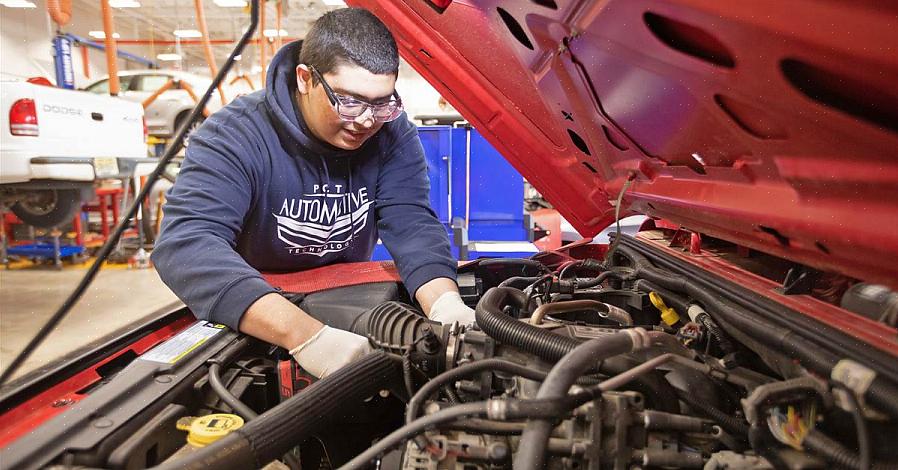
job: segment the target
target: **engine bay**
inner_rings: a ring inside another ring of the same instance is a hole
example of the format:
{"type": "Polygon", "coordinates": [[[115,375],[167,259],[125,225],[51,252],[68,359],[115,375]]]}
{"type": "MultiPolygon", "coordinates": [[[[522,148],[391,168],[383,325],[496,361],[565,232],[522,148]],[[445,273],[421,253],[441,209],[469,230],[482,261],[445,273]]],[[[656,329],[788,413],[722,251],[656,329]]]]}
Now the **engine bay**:
{"type": "MultiPolygon", "coordinates": [[[[443,325],[426,319],[397,282],[380,282],[286,296],[319,320],[367,337],[378,352],[319,381],[299,368],[284,351],[212,324],[196,322],[156,348],[109,364],[102,381],[81,392],[87,397],[6,450],[3,458],[15,468],[367,468],[399,469],[764,468],[895,468],[898,452],[890,443],[898,431],[898,366],[892,355],[827,324],[687,262],[643,238],[621,236],[609,247],[587,244],[588,256],[551,253],[528,259],[482,259],[460,268],[458,282],[464,302],[477,309],[475,325],[443,325]],[[231,432],[202,447],[188,437],[192,422],[215,427],[233,419],[231,432]],[[175,346],[187,338],[202,337],[201,346],[183,353],[175,346]]],[[[825,304],[827,297],[811,286],[804,301],[825,304]]],[[[854,323],[874,320],[840,309],[854,323]]]]}

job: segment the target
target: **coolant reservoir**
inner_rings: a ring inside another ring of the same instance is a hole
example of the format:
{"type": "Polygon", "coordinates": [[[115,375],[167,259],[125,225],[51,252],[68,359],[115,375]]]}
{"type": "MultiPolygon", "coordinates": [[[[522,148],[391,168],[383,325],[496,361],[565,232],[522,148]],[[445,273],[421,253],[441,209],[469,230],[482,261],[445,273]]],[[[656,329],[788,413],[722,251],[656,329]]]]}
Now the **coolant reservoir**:
{"type": "Polygon", "coordinates": [[[239,415],[219,413],[196,417],[182,417],[176,424],[177,429],[188,432],[187,443],[167,460],[175,460],[183,457],[224,437],[231,432],[243,426],[244,420],[239,415]]]}

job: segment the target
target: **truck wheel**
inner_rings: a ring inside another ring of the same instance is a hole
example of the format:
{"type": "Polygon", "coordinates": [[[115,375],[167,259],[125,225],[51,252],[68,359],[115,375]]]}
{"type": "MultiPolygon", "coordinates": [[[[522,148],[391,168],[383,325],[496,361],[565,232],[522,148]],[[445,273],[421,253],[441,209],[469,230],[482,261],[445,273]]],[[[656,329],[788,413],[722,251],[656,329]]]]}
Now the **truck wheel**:
{"type": "Polygon", "coordinates": [[[52,228],[64,223],[70,222],[81,205],[81,196],[80,191],[73,189],[53,189],[28,192],[12,206],[13,213],[26,224],[41,228],[52,228]]]}
{"type": "MultiPolygon", "coordinates": [[[[203,123],[205,118],[201,116],[194,121],[188,129],[183,142],[183,146],[186,147],[189,145],[189,140],[192,134],[197,131],[203,123]]],[[[189,111],[181,113],[176,120],[174,129],[176,134],[184,124],[190,113],[189,111]]]]}

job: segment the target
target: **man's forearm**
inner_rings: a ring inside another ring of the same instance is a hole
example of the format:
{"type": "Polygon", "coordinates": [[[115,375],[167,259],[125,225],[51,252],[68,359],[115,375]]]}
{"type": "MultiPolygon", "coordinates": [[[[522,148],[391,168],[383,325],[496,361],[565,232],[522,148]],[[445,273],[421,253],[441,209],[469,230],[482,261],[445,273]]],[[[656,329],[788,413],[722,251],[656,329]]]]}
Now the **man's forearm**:
{"type": "MultiPolygon", "coordinates": [[[[313,318],[282,296],[276,293],[270,293],[260,298],[249,307],[240,322],[239,327],[241,332],[289,350],[294,348],[309,339],[325,325],[313,318]]],[[[415,296],[424,311],[429,315],[434,302],[443,294],[450,291],[458,292],[457,284],[451,279],[447,278],[438,278],[425,283],[416,291],[415,296]]]]}
{"type": "Polygon", "coordinates": [[[458,292],[458,288],[456,284],[452,279],[446,278],[436,278],[422,285],[415,293],[415,297],[426,314],[430,317],[432,305],[443,293],[451,291],[458,292]]]}
{"type": "Polygon", "coordinates": [[[322,323],[313,318],[282,296],[276,293],[270,293],[260,298],[249,307],[239,323],[239,330],[244,333],[270,343],[275,344],[289,350],[293,349],[310,338],[323,327],[322,323]]]}

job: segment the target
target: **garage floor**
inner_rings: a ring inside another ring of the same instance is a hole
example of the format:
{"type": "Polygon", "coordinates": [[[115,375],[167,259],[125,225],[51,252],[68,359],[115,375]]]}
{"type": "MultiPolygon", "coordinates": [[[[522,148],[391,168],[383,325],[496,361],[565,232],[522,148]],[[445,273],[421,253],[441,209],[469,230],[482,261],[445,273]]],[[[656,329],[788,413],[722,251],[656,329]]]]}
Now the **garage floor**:
{"type": "MultiPolygon", "coordinates": [[[[53,331],[19,371],[16,377],[49,363],[89,343],[137,321],[146,319],[169,306],[178,305],[178,299],[161,281],[153,269],[133,270],[113,265],[101,271],[89,289],[63,322],[53,331]]],[[[86,263],[59,271],[45,267],[30,267],[10,270],[0,269],[0,368],[4,368],[34,335],[61,304],[82,278],[87,268],[86,263]]]]}

